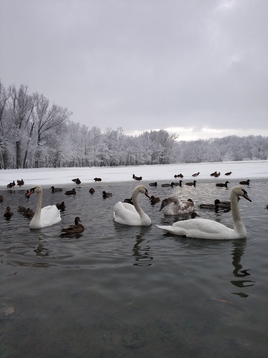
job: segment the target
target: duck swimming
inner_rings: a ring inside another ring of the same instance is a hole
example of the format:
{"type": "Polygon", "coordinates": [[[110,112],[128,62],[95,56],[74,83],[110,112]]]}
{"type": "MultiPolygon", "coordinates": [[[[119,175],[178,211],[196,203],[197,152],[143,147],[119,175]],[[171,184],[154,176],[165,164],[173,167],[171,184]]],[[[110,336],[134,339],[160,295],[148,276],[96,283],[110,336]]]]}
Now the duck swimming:
{"type": "Polygon", "coordinates": [[[196,218],[183,221],[179,221],[175,222],[172,226],[163,226],[157,225],[158,228],[172,234],[176,235],[183,236],[200,239],[224,240],[239,239],[245,239],[247,235],[246,228],[242,220],[239,209],[238,202],[239,197],[243,197],[247,200],[251,202],[251,199],[249,198],[247,193],[241,185],[234,187],[231,191],[230,199],[231,203],[231,210],[234,229],[232,229],[218,222],[212,220],[200,218],[196,218]]]}
{"type": "Polygon", "coordinates": [[[62,229],[61,234],[61,236],[66,236],[79,234],[83,232],[84,231],[84,227],[81,222],[80,217],[75,217],[75,224],[73,225],[71,225],[66,228],[62,229]]]}

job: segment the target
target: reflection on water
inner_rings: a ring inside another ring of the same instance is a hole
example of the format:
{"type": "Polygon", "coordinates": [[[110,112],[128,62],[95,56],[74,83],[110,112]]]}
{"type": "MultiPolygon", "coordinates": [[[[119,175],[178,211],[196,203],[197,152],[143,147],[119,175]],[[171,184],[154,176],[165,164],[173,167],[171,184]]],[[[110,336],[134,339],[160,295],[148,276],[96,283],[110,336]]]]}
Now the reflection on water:
{"type": "MultiPolygon", "coordinates": [[[[152,226],[144,228],[119,225],[112,221],[112,210],[116,202],[130,196],[136,183],[97,184],[94,195],[89,194],[87,187],[78,188],[76,197],[64,198],[66,209],[61,215],[62,223],[40,230],[29,231],[29,220],[16,212],[18,205],[25,205],[24,190],[4,192],[5,202],[0,205],[0,249],[1,283],[0,304],[1,334],[0,357],[136,357],[204,357],[265,357],[267,352],[266,325],[264,313],[268,311],[267,294],[267,220],[266,199],[263,194],[267,191],[267,181],[253,182],[247,190],[253,202],[249,203],[241,198],[239,205],[248,233],[248,240],[219,242],[191,239],[165,234],[157,228],[156,224],[172,224],[176,219],[159,213],[160,203],[152,205],[146,197],[140,197],[141,206],[152,219],[152,226]],[[61,228],[73,223],[74,217],[79,215],[86,229],[79,237],[60,237],[61,228]],[[4,209],[9,205],[15,215],[8,221],[4,220],[4,209]],[[111,198],[104,201],[101,194],[103,190],[114,193],[111,198]]],[[[215,199],[228,200],[230,190],[220,190],[210,183],[198,183],[197,188],[180,188],[183,199],[192,197],[199,215],[232,226],[231,213],[222,210],[217,212],[198,209],[200,202],[211,202],[215,199]]],[[[158,187],[148,187],[149,193],[162,199],[171,195],[173,189],[158,187]]],[[[44,205],[54,204],[63,200],[61,193],[52,194],[50,189],[45,189],[44,205]]],[[[27,206],[35,210],[36,200],[32,197],[27,202],[27,206]]]]}
{"type": "Polygon", "coordinates": [[[133,256],[135,257],[135,261],[134,265],[137,266],[150,266],[152,265],[151,261],[154,259],[152,258],[154,257],[150,256],[150,247],[147,241],[145,246],[141,244],[147,239],[143,239],[143,234],[140,234],[136,236],[136,242],[134,246],[133,247],[133,256]]]}
{"type": "MultiPolygon", "coordinates": [[[[233,259],[232,263],[234,267],[233,273],[236,278],[240,278],[237,280],[231,280],[230,282],[235,286],[239,288],[243,288],[252,286],[256,283],[254,281],[247,279],[241,279],[250,276],[249,269],[243,269],[243,266],[241,262],[241,257],[243,256],[246,245],[246,240],[242,240],[233,244],[234,248],[232,255],[233,259]]],[[[245,298],[249,296],[244,292],[234,292],[232,293],[238,295],[243,298],[245,298]]]]}

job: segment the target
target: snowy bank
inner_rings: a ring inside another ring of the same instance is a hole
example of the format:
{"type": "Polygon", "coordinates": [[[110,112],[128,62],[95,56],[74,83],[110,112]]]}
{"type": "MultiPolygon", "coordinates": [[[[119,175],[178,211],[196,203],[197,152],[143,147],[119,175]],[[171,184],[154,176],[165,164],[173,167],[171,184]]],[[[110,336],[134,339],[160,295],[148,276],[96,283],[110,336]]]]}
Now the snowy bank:
{"type": "Polygon", "coordinates": [[[184,176],[183,180],[191,180],[195,179],[199,181],[223,181],[237,179],[263,179],[268,178],[268,161],[259,161],[222,162],[206,163],[193,163],[187,164],[183,163],[164,165],[150,165],[136,166],[120,167],[62,168],[17,169],[5,170],[0,170],[0,189],[6,189],[8,183],[22,179],[24,180],[25,184],[22,188],[28,188],[38,184],[43,186],[56,185],[72,185],[72,179],[76,178],[80,178],[82,185],[94,183],[94,177],[101,178],[103,183],[114,182],[118,182],[133,181],[132,175],[142,176],[142,181],[166,181],[168,182],[175,181],[174,175],[182,173],[184,176]],[[209,175],[215,171],[222,173],[218,178],[212,177],[209,175]],[[199,172],[201,173],[194,179],[192,174],[199,172]],[[232,172],[231,176],[225,176],[225,172],[232,172]]]}

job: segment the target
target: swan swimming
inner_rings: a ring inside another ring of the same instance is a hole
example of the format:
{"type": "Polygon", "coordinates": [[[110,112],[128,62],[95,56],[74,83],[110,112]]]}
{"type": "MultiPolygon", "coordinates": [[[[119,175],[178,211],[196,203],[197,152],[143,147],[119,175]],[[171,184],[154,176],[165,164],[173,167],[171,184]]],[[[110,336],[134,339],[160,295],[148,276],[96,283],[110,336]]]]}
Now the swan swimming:
{"type": "Polygon", "coordinates": [[[145,195],[150,199],[147,188],[143,185],[135,186],[132,196],[133,205],[124,202],[124,204],[120,201],[115,204],[113,213],[113,217],[114,221],[120,224],[132,226],[151,226],[151,220],[149,216],[142,210],[138,201],[138,194],[141,193],[145,195]]]}
{"type": "Polygon", "coordinates": [[[29,225],[29,228],[34,229],[38,229],[46,227],[51,226],[61,221],[61,219],[60,212],[56,206],[57,205],[52,205],[46,206],[42,208],[43,190],[41,186],[35,186],[34,188],[30,189],[29,193],[26,195],[29,196],[33,194],[33,193],[37,193],[38,196],[36,210],[34,215],[29,225]]]}
{"type": "Polygon", "coordinates": [[[231,210],[234,228],[234,230],[220,223],[216,222],[212,220],[200,218],[196,218],[183,221],[179,221],[175,222],[172,226],[163,226],[157,225],[157,227],[163,230],[172,234],[194,238],[201,239],[225,240],[232,239],[242,239],[246,238],[247,234],[245,226],[241,218],[239,209],[238,205],[239,197],[243,197],[251,202],[251,200],[242,186],[235,186],[231,191],[230,199],[231,203],[231,210]]]}
{"type": "Polygon", "coordinates": [[[194,204],[192,200],[191,199],[185,200],[179,200],[177,197],[173,196],[174,197],[169,197],[163,200],[161,204],[160,211],[164,208],[164,215],[167,216],[173,216],[178,215],[191,214],[194,210],[194,204]]]}

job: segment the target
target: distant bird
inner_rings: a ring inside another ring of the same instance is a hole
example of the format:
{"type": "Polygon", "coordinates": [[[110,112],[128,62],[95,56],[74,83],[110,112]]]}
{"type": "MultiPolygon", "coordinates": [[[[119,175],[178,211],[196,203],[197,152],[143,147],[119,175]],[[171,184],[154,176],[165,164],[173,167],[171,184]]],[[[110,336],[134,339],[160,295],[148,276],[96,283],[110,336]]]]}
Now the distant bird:
{"type": "Polygon", "coordinates": [[[94,188],[90,188],[89,191],[89,193],[94,194],[95,193],[95,189],[94,188]]]}
{"type": "Polygon", "coordinates": [[[71,225],[66,228],[62,229],[61,233],[61,237],[62,236],[76,235],[82,233],[84,231],[84,227],[81,222],[81,219],[79,217],[75,217],[75,224],[73,225],[71,225]]]}
{"type": "Polygon", "coordinates": [[[22,178],[21,180],[17,180],[17,184],[20,188],[23,184],[24,186],[24,181],[22,178]]]}
{"type": "Polygon", "coordinates": [[[181,180],[178,182],[173,182],[171,183],[171,187],[178,186],[182,187],[182,185],[183,181],[181,180]]]}
{"type": "Polygon", "coordinates": [[[226,176],[230,176],[232,174],[231,170],[230,172],[226,172],[225,174],[226,176]]]}
{"type": "Polygon", "coordinates": [[[158,197],[156,197],[152,195],[151,198],[151,204],[154,205],[159,202],[160,202],[160,198],[158,197]]]}
{"type": "Polygon", "coordinates": [[[11,181],[8,185],[7,183],[7,188],[9,189],[16,185],[14,180],[12,183],[11,181]]]}
{"type": "Polygon", "coordinates": [[[134,174],[133,174],[132,178],[135,180],[140,181],[142,180],[142,176],[139,176],[139,177],[134,174]]]}
{"type": "Polygon", "coordinates": [[[74,187],[72,190],[69,190],[65,192],[65,195],[75,195],[76,193],[76,191],[74,187]]]}
{"type": "Polygon", "coordinates": [[[102,195],[105,200],[107,198],[112,197],[112,193],[104,191],[103,190],[102,195]]]}
{"type": "Polygon", "coordinates": [[[4,198],[1,194],[0,196],[0,202],[1,204],[4,200],[4,198]]]}
{"type": "Polygon", "coordinates": [[[226,209],[230,208],[230,201],[223,201],[223,202],[218,199],[215,199],[214,204],[203,204],[203,203],[198,206],[202,209],[210,209],[215,210],[221,208],[226,208],[226,209]]]}
{"type": "Polygon", "coordinates": [[[164,215],[171,216],[189,214],[193,212],[194,210],[194,204],[192,200],[193,199],[184,200],[174,196],[166,198],[162,201],[161,206],[159,211],[163,210],[164,208],[164,215]]]}
{"type": "Polygon", "coordinates": [[[193,177],[196,177],[201,173],[199,172],[192,174],[193,177]]]}
{"type": "Polygon", "coordinates": [[[224,182],[226,183],[216,183],[216,186],[219,187],[224,187],[228,188],[229,181],[224,182]]]}
{"type": "Polygon", "coordinates": [[[195,187],[197,182],[194,180],[193,182],[189,182],[185,183],[185,185],[190,186],[194,186],[195,187]]]}
{"type": "Polygon", "coordinates": [[[211,176],[215,176],[216,173],[217,175],[217,171],[213,172],[209,175],[211,176]]]}
{"type": "Polygon", "coordinates": [[[175,173],[174,178],[183,178],[184,177],[183,174],[179,173],[181,174],[176,174],[175,173]]]}
{"type": "Polygon", "coordinates": [[[102,179],[97,177],[95,177],[94,180],[95,182],[100,181],[102,181],[102,179]]]}
{"type": "Polygon", "coordinates": [[[66,207],[65,203],[62,201],[61,203],[57,203],[56,205],[59,211],[60,210],[61,211],[65,211],[66,207]]]}
{"type": "Polygon", "coordinates": [[[58,192],[60,192],[64,189],[60,188],[56,188],[53,186],[51,186],[52,192],[53,193],[58,192]]]}
{"type": "Polygon", "coordinates": [[[11,213],[11,208],[8,206],[7,206],[5,214],[4,212],[4,217],[8,220],[12,217],[13,213],[12,211],[11,213]]]}
{"type": "Polygon", "coordinates": [[[244,181],[240,181],[240,183],[238,184],[245,185],[250,185],[250,179],[248,179],[244,181]]]}
{"type": "Polygon", "coordinates": [[[216,172],[214,175],[214,177],[219,177],[221,173],[220,172],[216,172]]]}
{"type": "Polygon", "coordinates": [[[78,178],[73,179],[71,180],[77,184],[77,185],[81,184],[81,180],[78,178]]]}
{"type": "Polygon", "coordinates": [[[163,187],[171,187],[172,185],[172,183],[164,183],[160,185],[163,187]]]}
{"type": "Polygon", "coordinates": [[[157,182],[153,182],[155,183],[149,183],[149,186],[157,186],[157,182]]]}

